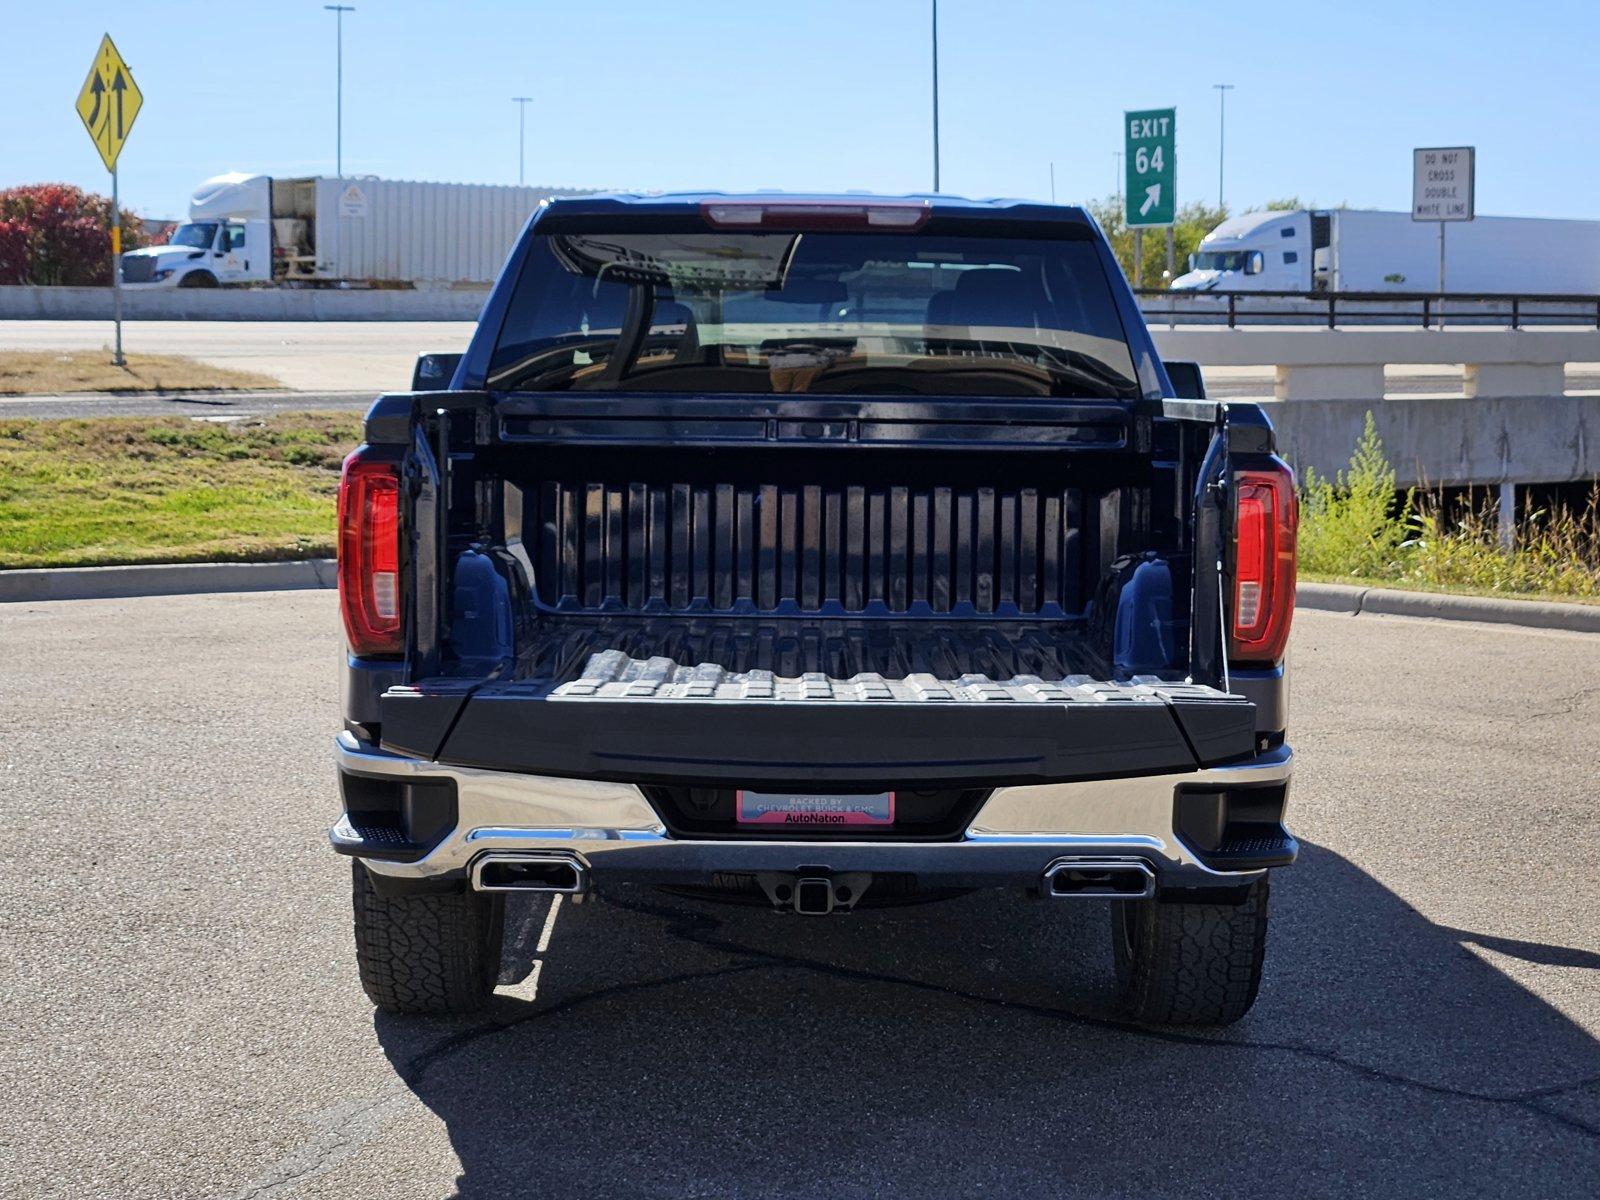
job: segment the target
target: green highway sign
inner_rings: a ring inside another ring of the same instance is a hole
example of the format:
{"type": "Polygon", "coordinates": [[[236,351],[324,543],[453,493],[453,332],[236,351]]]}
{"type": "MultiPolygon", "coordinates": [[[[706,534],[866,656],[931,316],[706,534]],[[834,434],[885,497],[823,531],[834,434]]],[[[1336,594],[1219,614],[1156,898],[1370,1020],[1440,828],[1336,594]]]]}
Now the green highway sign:
{"type": "Polygon", "coordinates": [[[1175,173],[1175,108],[1125,112],[1125,220],[1129,227],[1170,226],[1174,221],[1176,206],[1175,173]]]}

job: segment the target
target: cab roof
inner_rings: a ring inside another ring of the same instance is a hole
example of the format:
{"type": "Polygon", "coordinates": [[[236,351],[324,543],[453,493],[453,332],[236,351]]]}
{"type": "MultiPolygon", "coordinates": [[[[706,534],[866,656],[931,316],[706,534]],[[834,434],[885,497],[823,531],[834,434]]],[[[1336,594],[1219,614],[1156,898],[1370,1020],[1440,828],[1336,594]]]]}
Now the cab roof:
{"type": "Polygon", "coordinates": [[[971,198],[943,193],[882,194],[860,191],[838,192],[795,192],[776,191],[732,192],[709,191],[662,193],[616,192],[574,197],[555,197],[546,202],[551,212],[574,216],[615,214],[660,215],[692,213],[708,204],[775,205],[815,203],[838,204],[926,204],[934,217],[961,216],[1029,222],[1056,221],[1082,225],[1093,224],[1093,218],[1080,206],[1056,205],[1014,198],[971,198]]]}
{"type": "Polygon", "coordinates": [[[1263,227],[1298,217],[1303,210],[1280,210],[1255,211],[1226,219],[1207,234],[1203,240],[1204,244],[1210,245],[1216,242],[1238,240],[1252,236],[1263,227]]]}

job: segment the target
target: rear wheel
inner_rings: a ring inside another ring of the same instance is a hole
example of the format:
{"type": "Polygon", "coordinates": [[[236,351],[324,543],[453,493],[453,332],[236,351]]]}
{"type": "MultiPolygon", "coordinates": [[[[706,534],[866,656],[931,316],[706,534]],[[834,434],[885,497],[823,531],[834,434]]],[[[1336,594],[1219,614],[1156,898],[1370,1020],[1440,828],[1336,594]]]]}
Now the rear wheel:
{"type": "Polygon", "coordinates": [[[1112,934],[1121,1006],[1135,1020],[1149,1024],[1227,1025],[1243,1017],[1255,1001],[1262,973],[1268,916],[1268,879],[1263,875],[1238,904],[1168,902],[1155,899],[1113,902],[1112,934]]]}
{"type": "Polygon", "coordinates": [[[354,930],[361,983],[369,999],[382,1011],[407,1014],[462,1014],[480,1009],[491,996],[499,971],[504,921],[504,897],[470,891],[387,897],[378,894],[363,863],[353,862],[354,930]]]}

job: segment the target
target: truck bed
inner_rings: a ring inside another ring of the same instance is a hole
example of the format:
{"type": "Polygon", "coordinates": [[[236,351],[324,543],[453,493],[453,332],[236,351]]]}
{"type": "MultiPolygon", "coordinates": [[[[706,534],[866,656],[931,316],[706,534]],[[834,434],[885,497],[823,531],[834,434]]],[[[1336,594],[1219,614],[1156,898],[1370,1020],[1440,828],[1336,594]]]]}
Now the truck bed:
{"type": "MultiPolygon", "coordinates": [[[[452,764],[584,778],[739,787],[934,784],[974,787],[1189,770],[1254,752],[1254,706],[1221,690],[1184,683],[1188,602],[1171,583],[1164,609],[1121,589],[1144,557],[1181,554],[1184,452],[1121,406],[984,402],[648,398],[518,397],[499,402],[486,448],[451,453],[454,495],[473,490],[502,540],[491,551],[510,585],[512,642],[490,661],[451,663],[382,697],[383,745],[452,764]],[[1142,672],[1113,659],[1132,627],[1157,627],[1167,658],[1142,672]]],[[[494,598],[455,592],[456,611],[488,611],[494,598]]],[[[460,534],[450,555],[478,554],[482,532],[460,534]]]]}

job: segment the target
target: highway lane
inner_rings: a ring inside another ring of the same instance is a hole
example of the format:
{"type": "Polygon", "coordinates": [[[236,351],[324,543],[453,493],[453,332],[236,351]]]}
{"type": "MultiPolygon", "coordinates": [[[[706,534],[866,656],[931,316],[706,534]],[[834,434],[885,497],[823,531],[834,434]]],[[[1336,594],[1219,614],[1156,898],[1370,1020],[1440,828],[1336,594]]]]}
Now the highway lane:
{"type": "MultiPolygon", "coordinates": [[[[124,324],[124,348],[127,353],[181,354],[222,367],[261,372],[294,390],[378,392],[408,388],[413,365],[419,353],[463,351],[476,324],[472,322],[269,322],[141,321],[124,324]]],[[[109,350],[112,328],[107,321],[13,321],[0,321],[0,350],[109,350]]]]}
{"type": "Polygon", "coordinates": [[[8,835],[0,845],[0,916],[8,933],[7,1036],[0,1044],[0,1191],[32,1197],[304,1197],[1128,1195],[1591,1195],[1600,1170],[1600,954],[1594,850],[1600,830],[1593,731],[1600,718],[1600,637],[1302,612],[1294,637],[1297,780],[1291,816],[1305,856],[1275,883],[1269,971],[1255,1012],[1231,1030],[1196,1035],[1129,1029],[1112,1018],[1105,908],[1001,894],[814,922],[637,891],[552,912],[540,902],[514,908],[501,994],[483,1020],[376,1020],[357,988],[348,920],[348,872],[323,841],[336,807],[328,744],[337,726],[338,619],[329,593],[297,592],[0,606],[8,835]]]}
{"type": "MultiPolygon", "coordinates": [[[[45,396],[0,396],[0,419],[21,417],[55,419],[113,416],[188,416],[196,419],[221,420],[269,415],[275,412],[331,410],[364,412],[371,404],[377,390],[319,391],[295,392],[204,392],[161,395],[111,395],[86,393],[45,396]]],[[[1208,374],[1208,393],[1217,399],[1261,399],[1273,396],[1272,375],[1252,368],[1218,368],[1208,374]]],[[[1386,390],[1388,397],[1461,396],[1459,376],[1415,375],[1389,378],[1386,390]]],[[[1569,391],[1600,390],[1600,373],[1568,372],[1569,391]]]]}
{"type": "MultiPolygon", "coordinates": [[[[364,409],[378,392],[408,388],[415,357],[425,351],[449,352],[464,349],[474,327],[472,322],[135,322],[125,327],[128,351],[189,355],[216,365],[263,372],[304,397],[198,394],[171,397],[74,395],[51,397],[0,397],[0,418],[135,415],[253,416],[272,411],[315,408],[364,409]]],[[[48,321],[0,321],[0,349],[94,349],[109,345],[109,326],[104,322],[48,321]]],[[[1389,367],[1385,388],[1391,396],[1462,395],[1462,374],[1427,365],[1389,367]]],[[[1211,367],[1205,372],[1211,394],[1220,398],[1259,398],[1273,395],[1273,367],[1211,367]]],[[[1569,364],[1567,378],[1568,391],[1600,390],[1600,364],[1569,364]]]]}

